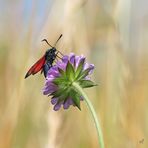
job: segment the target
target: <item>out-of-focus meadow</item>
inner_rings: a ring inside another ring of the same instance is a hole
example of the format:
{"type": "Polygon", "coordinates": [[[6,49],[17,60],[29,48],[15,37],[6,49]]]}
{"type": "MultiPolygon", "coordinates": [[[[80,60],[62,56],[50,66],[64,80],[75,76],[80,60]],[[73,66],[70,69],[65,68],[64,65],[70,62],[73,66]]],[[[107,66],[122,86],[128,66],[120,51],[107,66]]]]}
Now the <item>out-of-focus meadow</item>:
{"type": "Polygon", "coordinates": [[[78,54],[84,54],[87,58],[89,62],[95,64],[95,70],[92,79],[99,85],[86,91],[94,106],[100,119],[106,148],[148,148],[148,65],[148,2],[145,0],[138,1],[126,0],[72,0],[61,0],[57,1],[51,0],[29,0],[0,1],[0,148],[98,148],[97,136],[93,122],[91,121],[91,117],[84,102],[81,103],[82,112],[73,107],[65,111],[62,109],[57,112],[53,111],[50,102],[50,98],[42,95],[42,89],[44,85],[44,80],[43,75],[38,74],[25,79],[24,76],[30,66],[42,56],[48,47],[45,43],[40,41],[46,37],[52,46],[62,32],[63,36],[59,42],[57,47],[62,53],[67,54],[71,52],[78,54]]]}

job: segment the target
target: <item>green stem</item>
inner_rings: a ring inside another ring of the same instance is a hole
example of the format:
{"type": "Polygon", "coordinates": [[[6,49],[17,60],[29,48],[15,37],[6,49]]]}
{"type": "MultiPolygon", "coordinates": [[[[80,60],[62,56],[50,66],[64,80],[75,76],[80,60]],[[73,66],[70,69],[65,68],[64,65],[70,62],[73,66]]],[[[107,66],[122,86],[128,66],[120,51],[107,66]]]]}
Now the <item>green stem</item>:
{"type": "Polygon", "coordinates": [[[73,82],[73,85],[77,90],[78,91],[81,93],[84,98],[85,101],[91,113],[96,127],[98,136],[98,140],[100,145],[100,148],[104,148],[103,136],[100,125],[97,118],[97,115],[94,109],[92,104],[83,90],[80,86],[78,86],[80,85],[75,82],[73,82]]]}

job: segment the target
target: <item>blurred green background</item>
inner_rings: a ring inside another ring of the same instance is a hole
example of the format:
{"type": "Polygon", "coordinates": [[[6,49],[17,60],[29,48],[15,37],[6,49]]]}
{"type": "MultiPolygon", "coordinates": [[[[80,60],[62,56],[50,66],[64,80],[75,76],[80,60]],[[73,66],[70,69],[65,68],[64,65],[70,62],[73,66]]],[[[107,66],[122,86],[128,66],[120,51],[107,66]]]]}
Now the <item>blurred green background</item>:
{"type": "Polygon", "coordinates": [[[41,57],[49,46],[41,42],[42,38],[47,38],[52,45],[62,32],[63,36],[57,47],[62,53],[67,54],[73,52],[79,55],[84,54],[89,62],[95,64],[95,71],[91,78],[99,84],[97,87],[85,90],[94,105],[101,122],[104,138],[106,148],[148,148],[148,142],[148,75],[148,0],[90,0],[36,0],[1,0],[0,3],[0,148],[98,148],[97,136],[93,122],[91,121],[91,117],[84,102],[81,103],[82,111],[72,107],[65,111],[62,109],[57,112],[53,111],[50,102],[50,98],[42,95],[42,89],[44,85],[44,80],[43,75],[39,75],[32,76],[25,80],[24,77],[29,67],[41,57]]]}

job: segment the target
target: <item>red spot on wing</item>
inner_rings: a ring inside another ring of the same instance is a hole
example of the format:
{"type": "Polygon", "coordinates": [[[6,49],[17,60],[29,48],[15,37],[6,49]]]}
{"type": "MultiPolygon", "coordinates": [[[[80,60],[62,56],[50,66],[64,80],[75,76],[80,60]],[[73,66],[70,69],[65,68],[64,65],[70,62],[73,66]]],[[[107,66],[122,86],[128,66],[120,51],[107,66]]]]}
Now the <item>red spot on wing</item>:
{"type": "Polygon", "coordinates": [[[45,63],[45,55],[37,61],[29,70],[25,76],[25,78],[26,78],[32,74],[33,75],[40,71],[43,67],[43,66],[45,63]]]}

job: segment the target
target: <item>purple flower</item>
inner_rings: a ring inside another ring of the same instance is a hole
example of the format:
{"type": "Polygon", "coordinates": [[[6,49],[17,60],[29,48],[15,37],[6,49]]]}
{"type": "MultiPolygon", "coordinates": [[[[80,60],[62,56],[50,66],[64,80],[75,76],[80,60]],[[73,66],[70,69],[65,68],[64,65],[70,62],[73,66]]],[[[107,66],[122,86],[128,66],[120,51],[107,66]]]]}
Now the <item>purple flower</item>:
{"type": "Polygon", "coordinates": [[[57,61],[57,63],[52,67],[50,69],[47,74],[47,75],[43,92],[44,95],[52,96],[51,100],[51,104],[54,105],[54,109],[55,111],[59,110],[62,105],[64,109],[68,109],[71,105],[76,106],[80,109],[80,101],[84,100],[83,99],[82,95],[78,93],[76,89],[74,88],[73,83],[76,83],[83,88],[85,88],[95,86],[95,84],[91,81],[89,76],[92,72],[94,68],[94,66],[93,64],[89,64],[85,62],[85,58],[83,55],[79,56],[74,55],[76,54],[71,53],[69,56],[65,55],[61,60],[62,61],[57,61]]]}

